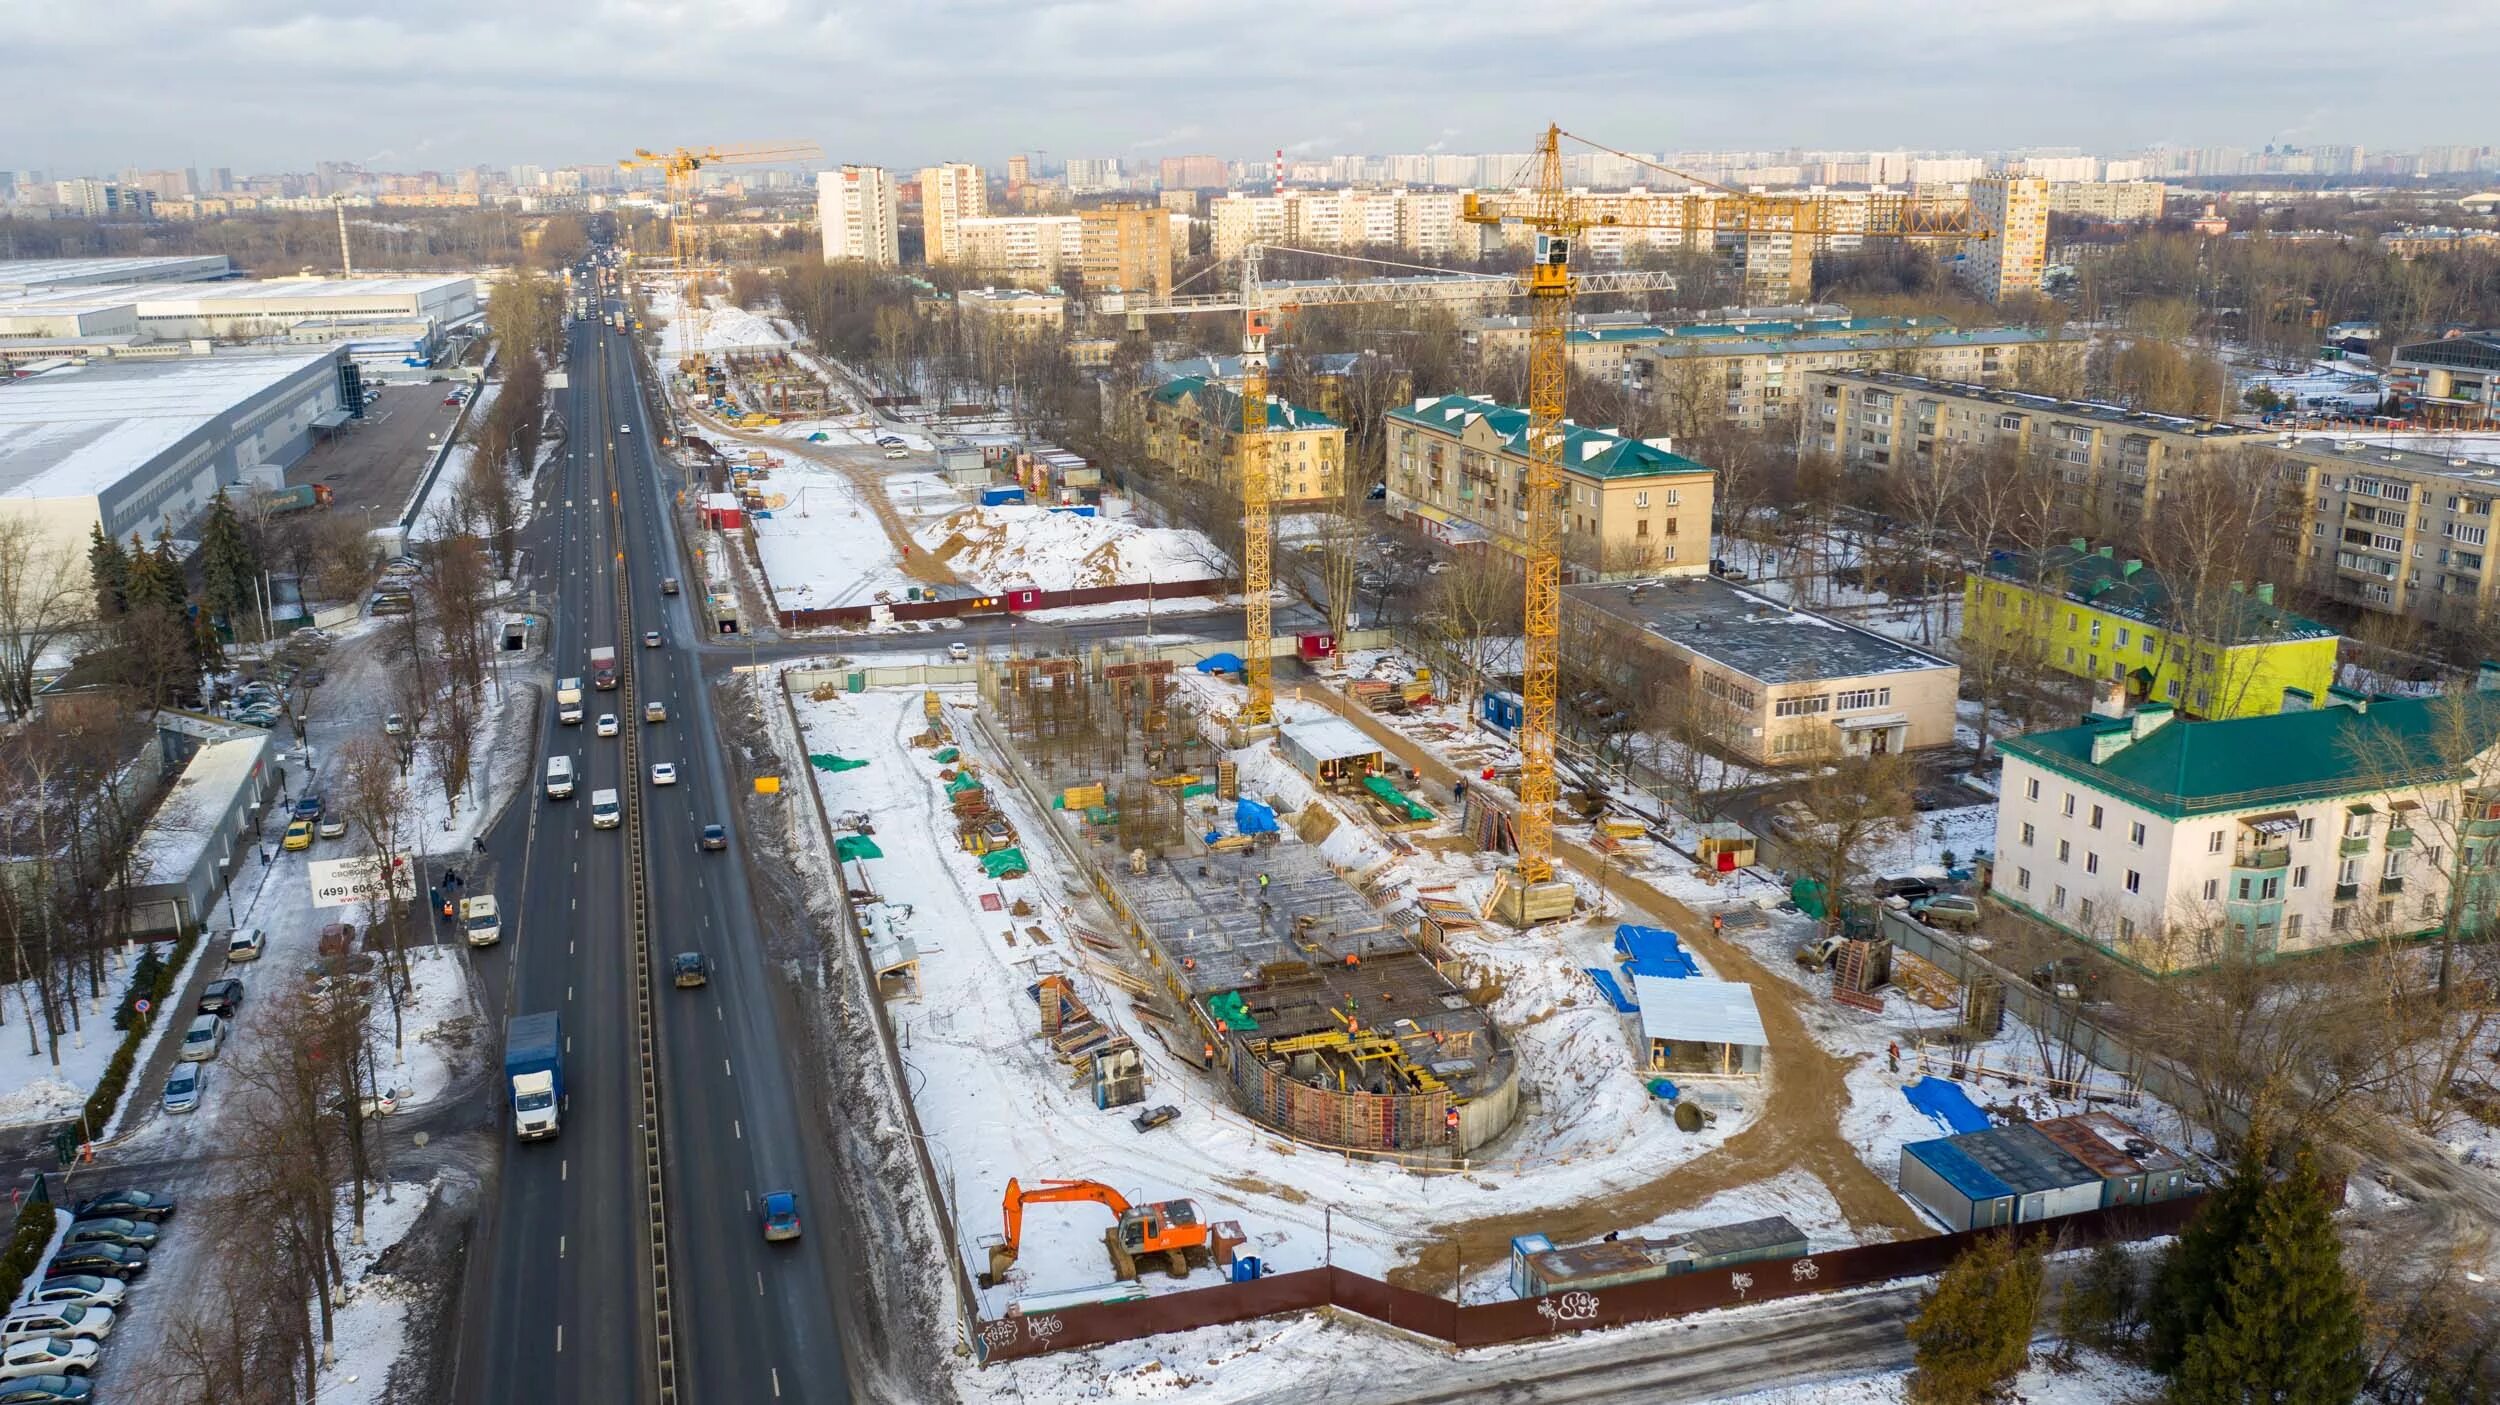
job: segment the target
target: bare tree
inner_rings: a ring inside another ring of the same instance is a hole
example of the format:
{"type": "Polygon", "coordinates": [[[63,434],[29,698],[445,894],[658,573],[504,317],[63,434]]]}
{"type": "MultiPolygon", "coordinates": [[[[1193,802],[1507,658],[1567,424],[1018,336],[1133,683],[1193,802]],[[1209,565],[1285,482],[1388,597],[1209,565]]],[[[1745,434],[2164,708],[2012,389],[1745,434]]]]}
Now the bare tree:
{"type": "Polygon", "coordinates": [[[13,516],[0,521],[0,707],[11,719],[27,717],[34,709],[34,679],[48,656],[90,620],[95,606],[82,553],[66,551],[46,541],[29,519],[13,516]]]}
{"type": "Polygon", "coordinates": [[[1803,787],[1801,797],[1818,821],[1790,842],[1803,852],[1806,869],[1824,885],[1827,930],[1839,929],[1843,895],[1850,872],[1862,863],[1866,847],[1884,835],[1907,832],[1912,822],[1915,770],[1904,753],[1846,757],[1818,774],[1803,787]]]}
{"type": "Polygon", "coordinates": [[[1492,547],[1480,546],[1458,550],[1446,570],[1433,577],[1420,620],[1427,635],[1438,643],[1467,675],[1467,695],[1473,697],[1489,686],[1496,668],[1517,659],[1515,641],[1523,628],[1522,576],[1516,559],[1492,547]]]}
{"type": "Polygon", "coordinates": [[[417,820],[396,750],[369,733],[349,740],[332,768],[338,784],[337,800],[355,836],[359,853],[370,861],[376,878],[368,903],[373,925],[388,925],[391,945],[390,967],[395,1048],[405,1043],[400,997],[409,984],[405,950],[409,933],[409,908],[414,897],[415,877],[399,867],[404,856],[412,864],[418,841],[417,820]]]}

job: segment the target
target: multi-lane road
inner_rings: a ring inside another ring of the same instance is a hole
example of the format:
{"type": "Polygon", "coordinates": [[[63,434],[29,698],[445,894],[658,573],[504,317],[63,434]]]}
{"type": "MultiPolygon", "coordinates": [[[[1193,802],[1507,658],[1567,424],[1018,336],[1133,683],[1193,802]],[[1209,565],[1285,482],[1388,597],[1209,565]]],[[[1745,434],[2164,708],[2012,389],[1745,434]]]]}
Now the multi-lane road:
{"type": "Polygon", "coordinates": [[[549,653],[556,675],[589,677],[588,651],[612,644],[631,675],[628,688],[585,692],[586,713],[617,712],[640,754],[630,774],[624,741],[542,717],[530,790],[488,840],[506,874],[520,874],[506,941],[482,955],[479,976],[496,1014],[560,1011],[567,1039],[562,1135],[549,1143],[505,1142],[500,1188],[481,1228],[466,1289],[455,1398],[488,1402],[657,1401],[666,1346],[677,1400],[691,1402],[845,1401],[851,1393],[844,1341],[854,1308],[838,1192],[821,1155],[821,1100],[801,1084],[804,1060],[786,1039],[749,892],[732,788],[749,784],[726,763],[698,653],[701,624],[685,598],[662,595],[661,578],[685,574],[674,538],[675,471],[657,457],[630,341],[589,318],[569,332],[569,382],[559,406],[571,434],[553,481],[542,485],[531,545],[551,607],[549,653]],[[629,843],[641,845],[664,1171],[669,1318],[656,1318],[640,1092],[643,1077],[629,843]],[[799,1193],[806,1231],[795,1244],[762,1240],[759,1197],[780,1188],[799,1193]],[[589,822],[590,792],[612,788],[641,813],[639,826],[597,831],[589,822]],[[668,956],[698,950],[712,959],[710,984],[681,991],[668,983],[668,956]],[[547,800],[539,778],[552,754],[571,754],[580,776],[572,800],[547,800]],[[732,826],[727,852],[701,852],[696,839],[707,822],[732,826]],[[667,704],[668,721],[645,725],[639,710],[652,699],[667,704]],[[676,784],[653,786],[651,765],[673,763],[676,784]],[[654,628],[664,644],[645,648],[640,635],[654,628]]]}

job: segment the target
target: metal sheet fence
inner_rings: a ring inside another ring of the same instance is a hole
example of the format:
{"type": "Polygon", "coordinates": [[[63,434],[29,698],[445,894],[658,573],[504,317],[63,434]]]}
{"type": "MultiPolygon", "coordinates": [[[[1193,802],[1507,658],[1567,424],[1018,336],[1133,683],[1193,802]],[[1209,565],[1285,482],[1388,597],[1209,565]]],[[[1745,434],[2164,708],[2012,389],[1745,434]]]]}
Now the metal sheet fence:
{"type": "Polygon", "coordinates": [[[2070,1249],[2177,1233],[2203,1203],[2202,1194],[2153,1205],[2113,1207],[2014,1228],[1982,1230],[1846,1248],[1796,1258],[1761,1261],[1605,1288],[1466,1306],[1331,1266],[1113,1304],[1097,1304],[983,1321],[976,1330],[976,1350],[984,1363],[1329,1307],[1462,1348],[1482,1347],[1687,1315],[1771,1299],[1794,1297],[1933,1275],[1984,1236],[2013,1234],[2070,1249]]]}
{"type": "MultiPolygon", "coordinates": [[[[1003,590],[979,596],[917,601],[905,600],[882,604],[897,620],[921,620],[958,617],[972,614],[999,615],[1051,608],[1144,600],[1175,600],[1225,594],[1236,588],[1233,582],[1221,578],[1168,582],[1127,584],[1025,592],[1003,590]],[[999,603],[1010,594],[1029,595],[1030,600],[1011,613],[999,603]]],[[[776,611],[781,627],[791,629],[866,625],[880,605],[863,605],[776,611]]]]}

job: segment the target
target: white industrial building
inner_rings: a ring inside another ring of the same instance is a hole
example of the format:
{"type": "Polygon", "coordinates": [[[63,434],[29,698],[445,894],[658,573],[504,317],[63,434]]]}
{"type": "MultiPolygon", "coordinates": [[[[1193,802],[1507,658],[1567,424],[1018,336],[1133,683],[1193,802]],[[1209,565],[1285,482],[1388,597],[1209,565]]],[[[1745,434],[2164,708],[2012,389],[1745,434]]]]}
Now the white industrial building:
{"type": "Polygon", "coordinates": [[[82,282],[12,292],[0,287],[0,361],[22,365],[58,359],[166,355],[188,343],[235,342],[316,347],[345,342],[370,373],[405,377],[408,367],[430,367],[448,332],[477,320],[481,308],[475,279],[467,276],[406,277],[95,285],[82,282]]]}
{"type": "Polygon", "coordinates": [[[361,409],[361,382],[343,349],[88,362],[0,382],[0,516],[33,522],[47,546],[82,566],[95,526],[117,538],[152,537],[161,526],[183,535],[222,485],[283,486],[283,470],[309,448],[317,434],[343,425],[361,409]]]}
{"type": "Polygon", "coordinates": [[[158,256],[0,260],[0,298],[28,292],[79,287],[216,280],[234,277],[235,271],[226,255],[158,256]]]}

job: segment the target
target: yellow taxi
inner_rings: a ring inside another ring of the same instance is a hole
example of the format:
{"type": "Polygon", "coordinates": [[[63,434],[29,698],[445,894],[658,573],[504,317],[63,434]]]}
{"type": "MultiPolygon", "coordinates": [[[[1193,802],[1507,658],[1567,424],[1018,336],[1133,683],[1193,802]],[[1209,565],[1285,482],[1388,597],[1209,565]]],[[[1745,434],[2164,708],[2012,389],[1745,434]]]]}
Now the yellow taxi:
{"type": "Polygon", "coordinates": [[[284,834],[282,846],[287,852],[308,849],[314,840],[314,822],[308,819],[296,819],[289,824],[284,834]]]}

